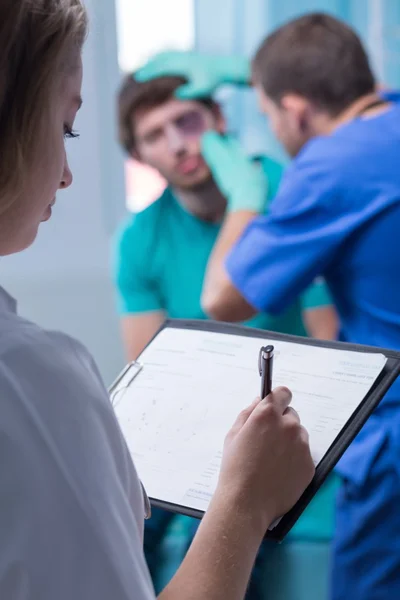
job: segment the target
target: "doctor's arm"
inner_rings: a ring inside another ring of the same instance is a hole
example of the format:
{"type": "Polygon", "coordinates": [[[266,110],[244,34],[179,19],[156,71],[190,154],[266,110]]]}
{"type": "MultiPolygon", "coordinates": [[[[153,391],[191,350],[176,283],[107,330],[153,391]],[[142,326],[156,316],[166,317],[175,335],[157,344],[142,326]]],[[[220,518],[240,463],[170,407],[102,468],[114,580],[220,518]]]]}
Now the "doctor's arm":
{"type": "Polygon", "coordinates": [[[203,309],[209,316],[216,320],[223,321],[236,322],[248,320],[258,312],[244,297],[241,293],[233,284],[225,266],[226,258],[250,222],[257,216],[257,212],[245,211],[229,212],[224,221],[223,227],[208,263],[201,300],[203,309]]]}
{"type": "MultiPolygon", "coordinates": [[[[349,214],[344,201],[346,192],[336,188],[336,181],[327,162],[315,157],[313,162],[307,159],[295,163],[288,169],[267,215],[251,217],[242,213],[228,215],[223,226],[218,243],[210,260],[205,281],[203,302],[208,313],[215,318],[239,320],[248,317],[253,311],[277,314],[283,311],[311,285],[316,278],[326,271],[335,259],[337,250],[357,223],[357,215],[349,214]]],[[[334,326],[331,313],[329,323],[325,321],[323,329],[319,320],[318,333],[310,332],[313,336],[324,337],[331,336],[334,326]]]]}
{"type": "Polygon", "coordinates": [[[227,208],[222,228],[208,263],[203,289],[201,302],[205,312],[215,319],[224,321],[241,321],[250,318],[258,311],[253,308],[233,284],[225,268],[225,259],[248,225],[255,217],[264,212],[268,199],[269,183],[263,168],[246,155],[237,141],[228,137],[223,137],[213,132],[208,132],[203,136],[202,145],[202,153],[208,165],[219,188],[225,196],[227,201],[227,208]]]}

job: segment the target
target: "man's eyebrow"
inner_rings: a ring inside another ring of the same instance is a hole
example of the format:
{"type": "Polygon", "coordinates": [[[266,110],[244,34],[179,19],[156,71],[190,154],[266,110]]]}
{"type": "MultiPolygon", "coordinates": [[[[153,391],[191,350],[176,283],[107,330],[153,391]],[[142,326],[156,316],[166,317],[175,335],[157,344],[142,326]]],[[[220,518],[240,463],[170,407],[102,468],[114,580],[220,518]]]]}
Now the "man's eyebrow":
{"type": "Polygon", "coordinates": [[[80,109],[83,103],[83,100],[81,96],[76,96],[74,99],[74,103],[77,104],[78,110],[80,109]]]}

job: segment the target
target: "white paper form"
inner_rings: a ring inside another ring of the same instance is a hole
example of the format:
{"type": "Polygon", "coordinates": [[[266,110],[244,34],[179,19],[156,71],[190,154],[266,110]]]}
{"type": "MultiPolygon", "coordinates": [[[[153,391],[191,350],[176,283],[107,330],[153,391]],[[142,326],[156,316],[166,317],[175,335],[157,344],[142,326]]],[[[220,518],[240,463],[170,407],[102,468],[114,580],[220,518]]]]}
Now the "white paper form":
{"type": "Polygon", "coordinates": [[[225,436],[240,411],[251,403],[260,391],[260,379],[257,368],[258,353],[262,345],[271,344],[275,347],[273,386],[286,385],[293,393],[292,404],[310,435],[310,445],[315,464],[319,463],[343,427],[370,389],[385,365],[386,357],[378,353],[360,353],[222,333],[174,328],[165,328],[155,339],[139,358],[144,367],[116,405],[116,413],[140,477],[150,497],[205,512],[216,487],[225,436]]]}

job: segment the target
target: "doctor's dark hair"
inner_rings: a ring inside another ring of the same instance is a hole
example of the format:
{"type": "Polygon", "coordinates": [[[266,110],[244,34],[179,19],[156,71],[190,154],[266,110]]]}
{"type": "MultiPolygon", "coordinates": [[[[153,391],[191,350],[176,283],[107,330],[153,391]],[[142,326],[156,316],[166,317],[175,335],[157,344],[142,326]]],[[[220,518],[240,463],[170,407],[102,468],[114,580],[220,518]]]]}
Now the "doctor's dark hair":
{"type": "Polygon", "coordinates": [[[267,96],[278,105],[283,97],[289,93],[299,94],[333,117],[338,115],[360,97],[375,91],[376,85],[366,52],[359,37],[349,26],[333,17],[322,13],[311,13],[291,21],[276,30],[266,38],[259,48],[253,60],[253,78],[255,83],[260,85],[267,96]]]}
{"type": "Polygon", "coordinates": [[[40,150],[38,139],[42,126],[47,120],[53,91],[60,81],[60,77],[75,65],[76,51],[80,51],[86,36],[87,20],[85,10],[80,0],[1,0],[0,5],[0,194],[1,198],[0,215],[7,210],[20,190],[26,169],[30,168],[40,150]]]}
{"type": "MultiPolygon", "coordinates": [[[[144,82],[138,82],[135,78],[135,74],[127,74],[121,85],[118,96],[118,137],[121,145],[128,155],[132,156],[135,150],[135,142],[132,121],[135,116],[160,106],[173,98],[175,93],[178,88],[188,82],[185,78],[174,76],[165,76],[144,82]]],[[[218,105],[213,99],[208,97],[197,100],[211,110],[217,109],[218,105]]]]}

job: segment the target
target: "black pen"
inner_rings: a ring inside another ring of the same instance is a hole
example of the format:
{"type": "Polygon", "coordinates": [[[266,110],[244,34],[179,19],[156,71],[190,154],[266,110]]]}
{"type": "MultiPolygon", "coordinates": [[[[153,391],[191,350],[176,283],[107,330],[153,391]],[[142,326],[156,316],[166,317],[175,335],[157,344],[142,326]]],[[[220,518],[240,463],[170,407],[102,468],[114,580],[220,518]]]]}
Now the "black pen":
{"type": "Polygon", "coordinates": [[[269,345],[264,347],[261,347],[259,355],[259,371],[261,378],[261,399],[263,399],[271,393],[272,389],[272,376],[273,366],[274,350],[274,346],[269,345]]]}

